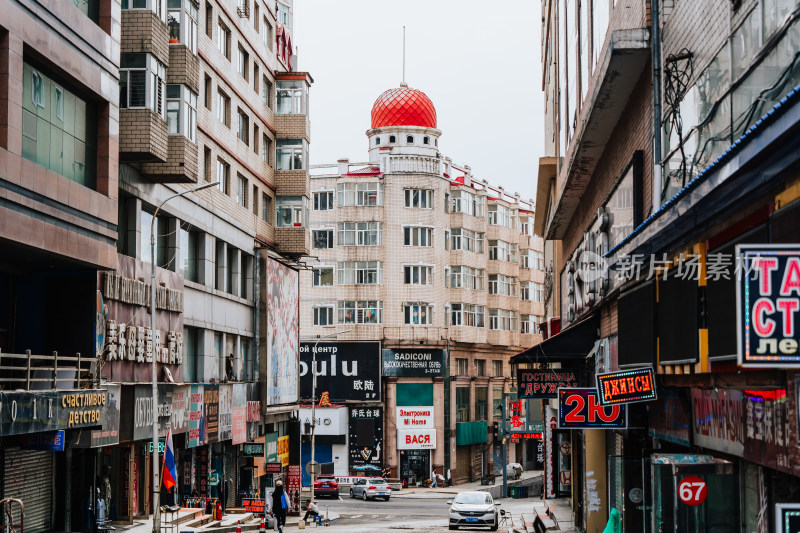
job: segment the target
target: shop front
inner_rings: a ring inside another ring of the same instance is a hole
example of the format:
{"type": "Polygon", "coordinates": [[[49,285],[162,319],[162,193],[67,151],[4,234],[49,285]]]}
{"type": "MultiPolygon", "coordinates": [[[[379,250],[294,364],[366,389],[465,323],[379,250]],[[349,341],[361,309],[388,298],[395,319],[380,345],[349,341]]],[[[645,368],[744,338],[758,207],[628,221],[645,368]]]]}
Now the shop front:
{"type": "Polygon", "coordinates": [[[437,436],[434,423],[435,411],[433,406],[396,407],[395,425],[397,433],[397,448],[400,459],[400,477],[405,486],[414,486],[426,480],[431,478],[432,469],[431,450],[435,450],[437,445],[437,436]]]}
{"type": "MultiPolygon", "coordinates": [[[[343,407],[318,407],[314,409],[315,455],[314,460],[323,465],[323,472],[339,476],[348,476],[348,449],[347,445],[348,429],[348,408],[343,407]]],[[[298,413],[301,426],[302,445],[301,454],[301,464],[304,465],[311,461],[311,433],[312,409],[308,406],[302,406],[298,413]]],[[[311,482],[311,477],[303,468],[302,477],[303,486],[309,486],[311,482]]]]}

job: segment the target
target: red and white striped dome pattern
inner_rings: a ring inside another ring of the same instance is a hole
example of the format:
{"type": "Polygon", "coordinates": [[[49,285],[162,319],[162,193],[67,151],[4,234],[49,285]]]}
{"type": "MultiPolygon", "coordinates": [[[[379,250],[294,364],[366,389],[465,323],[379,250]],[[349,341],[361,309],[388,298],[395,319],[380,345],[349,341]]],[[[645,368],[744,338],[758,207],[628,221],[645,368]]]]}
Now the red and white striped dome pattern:
{"type": "Polygon", "coordinates": [[[390,89],[381,94],[374,103],[371,113],[371,128],[377,128],[399,126],[414,126],[432,128],[436,128],[437,122],[436,111],[432,102],[422,91],[401,86],[402,87],[390,89]]]}

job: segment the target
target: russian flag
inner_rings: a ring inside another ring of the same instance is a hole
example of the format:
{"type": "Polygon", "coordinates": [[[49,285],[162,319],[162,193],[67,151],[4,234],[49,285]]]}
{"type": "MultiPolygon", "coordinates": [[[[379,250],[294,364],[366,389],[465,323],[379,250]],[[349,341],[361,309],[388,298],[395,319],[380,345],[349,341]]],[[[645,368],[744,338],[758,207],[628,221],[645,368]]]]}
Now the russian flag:
{"type": "Polygon", "coordinates": [[[164,454],[164,460],[163,478],[162,482],[169,492],[172,488],[172,487],[176,485],[176,481],[177,477],[176,473],[174,451],[173,443],[170,429],[167,436],[166,443],[166,448],[164,454]]]}

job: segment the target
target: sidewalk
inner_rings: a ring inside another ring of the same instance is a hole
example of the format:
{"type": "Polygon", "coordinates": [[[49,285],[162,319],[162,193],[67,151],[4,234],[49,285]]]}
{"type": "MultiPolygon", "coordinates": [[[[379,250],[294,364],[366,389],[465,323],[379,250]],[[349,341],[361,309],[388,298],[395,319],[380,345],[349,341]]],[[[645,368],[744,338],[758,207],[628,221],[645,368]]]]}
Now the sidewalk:
{"type": "MultiPolygon", "coordinates": [[[[224,514],[222,520],[218,521],[213,520],[206,526],[196,528],[186,525],[196,520],[183,523],[175,527],[178,533],[186,532],[199,533],[207,532],[222,533],[236,533],[237,521],[241,521],[242,532],[257,533],[260,526],[261,516],[254,516],[252,512],[243,514],[224,514]],[[218,522],[220,523],[211,527],[206,527],[218,522]]],[[[134,533],[152,533],[153,519],[148,519],[134,520],[133,525],[114,525],[115,532],[134,533]]],[[[291,516],[287,517],[285,530],[289,528],[297,529],[298,523],[302,517],[303,512],[300,516],[291,516]]],[[[338,513],[328,512],[328,520],[332,523],[340,517],[338,513]]],[[[184,516],[194,510],[179,511],[179,516],[184,516]]],[[[209,515],[198,515],[198,520],[209,515]]],[[[267,528],[268,532],[273,530],[267,528]]],[[[323,510],[323,520],[325,515],[323,510]]]]}
{"type": "MultiPolygon", "coordinates": [[[[494,485],[481,485],[480,481],[460,484],[447,487],[412,487],[392,492],[392,498],[440,498],[466,491],[474,491],[487,490],[492,487],[497,487],[502,486],[502,477],[498,475],[494,485]]],[[[524,471],[518,480],[508,480],[508,487],[542,475],[543,471],[524,471]]]]}

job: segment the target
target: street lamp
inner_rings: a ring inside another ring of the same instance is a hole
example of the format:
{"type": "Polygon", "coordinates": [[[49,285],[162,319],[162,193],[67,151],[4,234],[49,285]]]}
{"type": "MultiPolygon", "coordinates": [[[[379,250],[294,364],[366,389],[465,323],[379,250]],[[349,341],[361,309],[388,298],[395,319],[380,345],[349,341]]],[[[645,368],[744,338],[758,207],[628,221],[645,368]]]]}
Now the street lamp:
{"type": "MultiPolygon", "coordinates": [[[[151,375],[152,383],[152,427],[153,497],[153,509],[154,513],[153,524],[153,532],[156,533],[160,531],[159,500],[160,491],[158,463],[158,397],[156,347],[153,343],[151,375]]],[[[191,188],[170,196],[161,202],[152,216],[150,232],[151,252],[151,325],[151,334],[155,343],[156,320],[155,316],[156,308],[156,296],[155,266],[156,260],[154,226],[158,212],[167,202],[177,197],[218,185],[217,181],[191,188]]]]}
{"type": "Polygon", "coordinates": [[[317,347],[320,341],[325,338],[334,337],[338,335],[352,331],[350,328],[346,330],[340,331],[320,336],[318,335],[312,351],[312,363],[311,367],[312,381],[311,410],[311,463],[312,467],[311,478],[311,493],[310,500],[313,505],[314,502],[314,487],[316,476],[315,449],[315,428],[316,424],[315,417],[315,400],[317,376],[315,371],[317,347]]]}
{"type": "Polygon", "coordinates": [[[502,419],[500,427],[500,434],[502,446],[502,461],[503,465],[502,470],[502,490],[501,497],[506,499],[507,495],[507,439],[510,435],[507,424],[506,403],[507,398],[513,398],[517,396],[517,389],[513,385],[509,390],[502,393],[501,410],[501,415],[502,419]]]}

